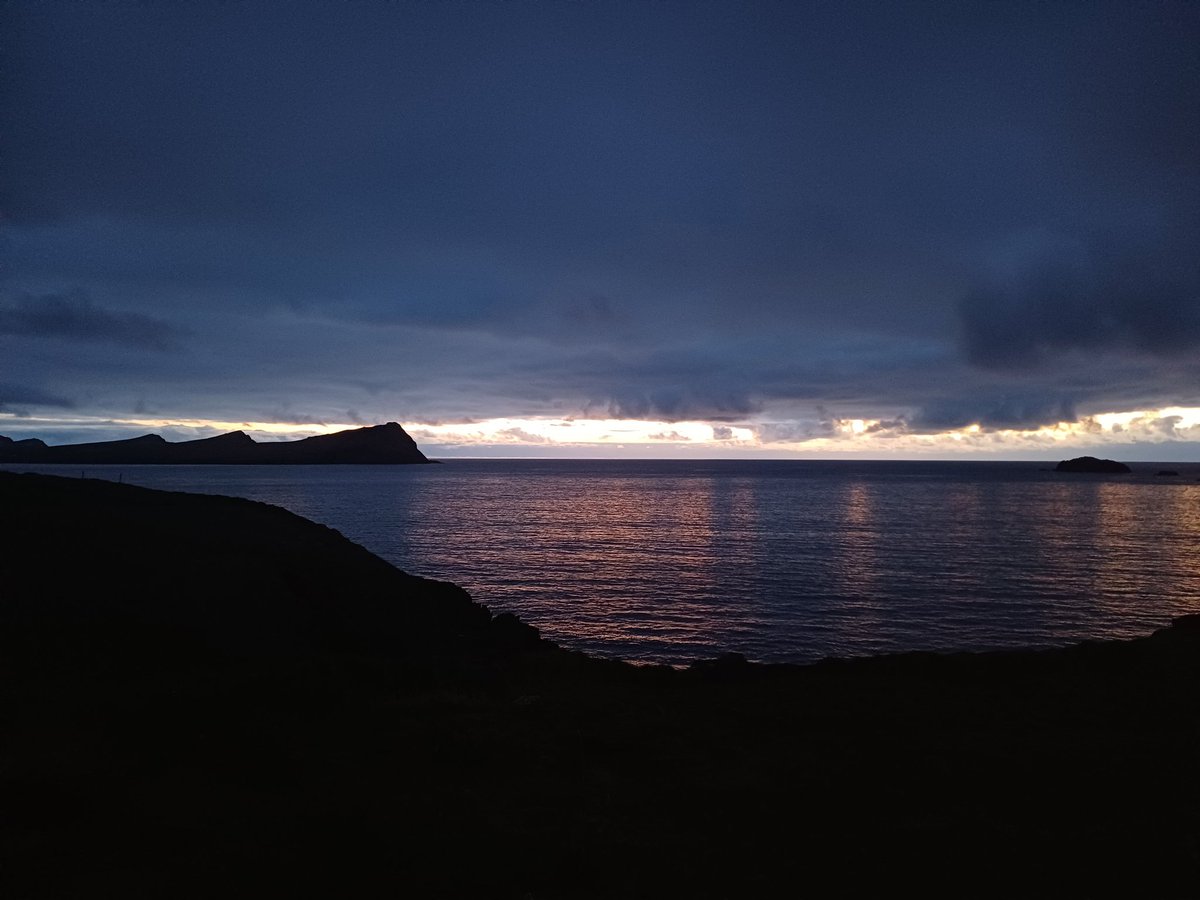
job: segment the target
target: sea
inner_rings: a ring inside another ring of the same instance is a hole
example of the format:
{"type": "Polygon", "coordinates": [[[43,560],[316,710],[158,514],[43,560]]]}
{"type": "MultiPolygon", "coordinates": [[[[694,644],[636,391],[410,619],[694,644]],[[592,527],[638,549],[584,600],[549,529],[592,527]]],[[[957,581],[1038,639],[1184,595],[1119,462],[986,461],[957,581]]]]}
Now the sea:
{"type": "Polygon", "coordinates": [[[157,488],[238,496],[275,504],[333,528],[409,573],[456,582],[495,612],[512,612],[564,647],[604,657],[677,666],[735,651],[755,661],[790,662],[912,651],[974,651],[1035,647],[1147,635],[1181,614],[1200,612],[1200,465],[1143,463],[1128,476],[1068,475],[1037,462],[705,461],[454,459],[423,466],[3,466],[8,469],[112,480],[157,488]]]}

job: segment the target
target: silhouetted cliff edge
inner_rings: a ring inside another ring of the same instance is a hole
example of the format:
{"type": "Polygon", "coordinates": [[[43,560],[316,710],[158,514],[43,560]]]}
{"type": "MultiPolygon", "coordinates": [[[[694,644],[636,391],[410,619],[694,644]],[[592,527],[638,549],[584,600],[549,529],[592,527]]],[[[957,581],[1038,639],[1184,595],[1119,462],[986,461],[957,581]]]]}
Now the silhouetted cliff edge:
{"type": "Polygon", "coordinates": [[[126,440],[51,446],[38,439],[15,441],[0,435],[0,462],[20,463],[113,464],[406,464],[430,462],[399,423],[390,422],[382,425],[354,429],[292,441],[258,443],[241,430],[210,438],[174,443],[152,434],[126,440]]]}
{"type": "Polygon", "coordinates": [[[924,895],[1191,896],[1200,870],[1200,703],[1200,616],[1189,616],[1147,638],[1036,652],[893,656],[801,666],[759,666],[731,657],[684,671],[601,662],[556,648],[510,616],[493,616],[455,586],[406,575],[334,532],[275,507],[243,500],[153,491],[98,481],[0,473],[0,893],[12,897],[260,897],[264,896],[711,897],[790,896],[805,886],[836,885],[839,895],[918,885],[924,895]]]}

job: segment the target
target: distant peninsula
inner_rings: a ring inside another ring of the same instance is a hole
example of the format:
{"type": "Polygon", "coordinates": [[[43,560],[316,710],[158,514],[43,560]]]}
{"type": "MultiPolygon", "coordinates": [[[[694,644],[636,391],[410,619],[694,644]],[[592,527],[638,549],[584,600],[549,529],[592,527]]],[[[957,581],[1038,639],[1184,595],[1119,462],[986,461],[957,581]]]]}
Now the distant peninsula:
{"type": "Polygon", "coordinates": [[[353,464],[423,464],[431,462],[397,422],[389,422],[382,425],[351,429],[294,441],[258,442],[241,430],[209,438],[171,443],[155,433],[124,440],[51,446],[38,439],[14,440],[0,435],[0,463],[127,464],[258,464],[272,465],[353,464]]]}
{"type": "Polygon", "coordinates": [[[1132,471],[1129,466],[1113,460],[1096,458],[1089,455],[1068,460],[1060,461],[1055,468],[1057,472],[1080,473],[1118,474],[1128,474],[1132,471]]]}

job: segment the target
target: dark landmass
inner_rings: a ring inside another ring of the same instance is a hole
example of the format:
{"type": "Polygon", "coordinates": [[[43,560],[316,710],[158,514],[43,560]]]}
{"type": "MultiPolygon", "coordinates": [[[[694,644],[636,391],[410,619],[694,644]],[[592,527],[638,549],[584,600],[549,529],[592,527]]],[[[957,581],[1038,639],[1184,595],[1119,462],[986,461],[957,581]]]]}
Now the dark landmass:
{"type": "Polygon", "coordinates": [[[332,531],[272,506],[228,498],[160,492],[103,482],[0,473],[0,892],[9,897],[417,896],[422,897],[751,897],[916,886],[933,893],[1187,896],[1200,876],[1200,615],[1144,638],[1037,652],[893,656],[799,667],[754,665],[732,656],[679,671],[596,660],[560,649],[510,616],[493,616],[455,586],[406,575],[332,531]]]}
{"type": "Polygon", "coordinates": [[[0,435],[0,463],[130,464],[406,464],[430,462],[398,423],[391,422],[381,425],[354,429],[292,441],[258,443],[241,430],[209,438],[173,443],[153,434],[125,440],[53,446],[36,439],[16,441],[0,435]]]}
{"type": "Polygon", "coordinates": [[[1067,460],[1060,461],[1054,469],[1058,472],[1114,474],[1128,474],[1132,471],[1128,465],[1112,460],[1085,456],[1067,460]]]}

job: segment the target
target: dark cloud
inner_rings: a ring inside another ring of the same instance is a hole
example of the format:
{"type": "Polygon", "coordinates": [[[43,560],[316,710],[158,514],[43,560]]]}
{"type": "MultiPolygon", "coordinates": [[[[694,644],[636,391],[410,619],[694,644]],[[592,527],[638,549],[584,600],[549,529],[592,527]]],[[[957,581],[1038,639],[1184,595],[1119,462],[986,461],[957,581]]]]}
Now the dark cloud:
{"type": "Polygon", "coordinates": [[[800,419],[795,421],[766,423],[756,426],[754,430],[759,440],[765,443],[790,443],[831,436],[835,433],[834,422],[825,418],[817,419],[800,419]]]}
{"type": "Polygon", "coordinates": [[[1177,357],[1200,350],[1200,276],[1189,281],[1172,280],[1157,269],[1154,259],[1129,258],[1127,251],[1105,251],[1097,247],[1066,247],[1063,252],[1036,260],[1026,268],[1014,273],[1005,282],[974,291],[960,303],[964,348],[971,363],[985,368],[1014,368],[1055,362],[1055,355],[1067,352],[1127,351],[1153,357],[1177,357]],[[1113,254],[1126,252],[1127,259],[1113,261],[1113,254]]]}
{"type": "Polygon", "coordinates": [[[954,400],[943,400],[920,409],[908,422],[909,428],[919,431],[939,431],[977,425],[987,429],[1031,428],[1062,422],[1075,422],[1078,418],[1074,403],[1068,399],[1039,396],[1013,396],[1003,395],[988,397],[972,396],[954,400]]]}
{"type": "Polygon", "coordinates": [[[35,387],[25,385],[0,382],[0,412],[22,415],[27,415],[27,407],[50,407],[66,409],[74,407],[75,403],[69,398],[35,387]]]}
{"type": "Polygon", "coordinates": [[[760,409],[761,405],[743,393],[718,389],[708,390],[702,387],[663,387],[656,390],[646,391],[633,388],[621,388],[613,396],[589,405],[585,412],[592,415],[614,418],[646,419],[674,422],[689,420],[730,421],[741,419],[760,409]]]}
{"type": "Polygon", "coordinates": [[[600,295],[593,294],[579,301],[570,301],[562,305],[561,314],[571,328],[589,336],[594,336],[596,330],[609,330],[623,323],[626,317],[619,312],[611,299],[600,295]]]}
{"type": "Polygon", "coordinates": [[[68,293],[18,297],[14,302],[0,306],[0,333],[75,341],[102,342],[140,349],[167,350],[173,346],[179,332],[166,322],[140,313],[111,311],[93,303],[79,290],[68,293]]]}

